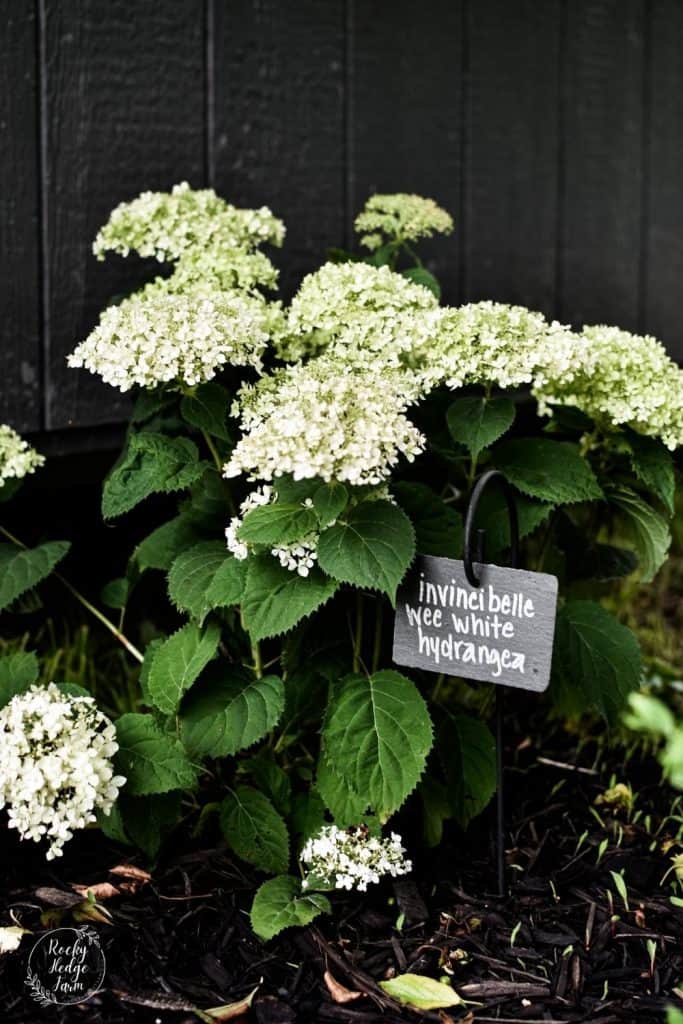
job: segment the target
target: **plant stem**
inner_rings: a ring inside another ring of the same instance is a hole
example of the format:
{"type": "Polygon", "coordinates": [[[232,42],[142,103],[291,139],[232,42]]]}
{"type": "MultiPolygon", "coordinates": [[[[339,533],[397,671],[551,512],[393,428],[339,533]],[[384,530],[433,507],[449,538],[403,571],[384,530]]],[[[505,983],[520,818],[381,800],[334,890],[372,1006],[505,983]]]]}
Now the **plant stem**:
{"type": "MultiPolygon", "coordinates": [[[[90,602],[59,572],[52,573],[81,605],[87,610],[103,625],[108,629],[132,656],[141,663],[144,661],[144,656],[115,624],[90,602]]],[[[27,550],[27,546],[4,527],[0,526],[0,533],[21,549],[27,550]]]]}
{"type": "Polygon", "coordinates": [[[442,673],[438,675],[438,676],[431,694],[431,698],[430,698],[432,702],[437,702],[439,697],[442,686],[445,680],[445,675],[442,673]]]}
{"type": "Polygon", "coordinates": [[[359,592],[356,596],[356,612],[354,636],[353,651],[353,672],[358,673],[360,669],[363,632],[363,595],[359,592]]]}
{"type": "Polygon", "coordinates": [[[376,606],[376,610],[374,636],[372,663],[371,670],[373,674],[378,669],[380,660],[382,639],[383,613],[383,606],[382,599],[378,598],[376,606]]]}
{"type": "Polygon", "coordinates": [[[257,678],[262,678],[263,674],[262,656],[261,655],[260,643],[257,641],[251,645],[251,650],[253,661],[253,667],[257,678]]]}
{"type": "Polygon", "coordinates": [[[223,461],[214,442],[210,435],[206,430],[202,429],[201,432],[207,447],[212,457],[218,472],[223,482],[230,514],[236,516],[237,512],[234,500],[228,484],[223,475],[223,461]]]}

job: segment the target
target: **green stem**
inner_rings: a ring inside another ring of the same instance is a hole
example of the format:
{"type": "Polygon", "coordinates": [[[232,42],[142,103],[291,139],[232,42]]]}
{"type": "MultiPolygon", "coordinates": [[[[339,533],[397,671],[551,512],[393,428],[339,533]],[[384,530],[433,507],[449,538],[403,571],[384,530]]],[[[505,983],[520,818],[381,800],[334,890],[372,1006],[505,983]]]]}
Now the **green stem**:
{"type": "Polygon", "coordinates": [[[383,613],[383,604],[381,598],[377,599],[373,647],[372,664],[372,674],[378,669],[380,660],[382,639],[383,613]]]}
{"type": "Polygon", "coordinates": [[[223,461],[213,440],[210,435],[206,430],[202,429],[201,432],[207,447],[212,457],[220,477],[223,481],[225,491],[229,510],[232,516],[236,516],[237,512],[233,497],[227,482],[223,476],[223,461]]]}
{"type": "Polygon", "coordinates": [[[258,679],[262,678],[263,674],[262,655],[261,657],[260,643],[257,641],[252,644],[251,649],[253,664],[253,669],[258,679]]]}
{"type": "Polygon", "coordinates": [[[359,592],[356,596],[356,612],[354,636],[353,651],[353,672],[356,673],[360,671],[363,633],[363,595],[359,592]]]}
{"type": "MultiPolygon", "coordinates": [[[[144,662],[144,656],[132,643],[121,630],[98,609],[93,605],[63,576],[58,572],[52,573],[81,605],[93,615],[116,638],[133,657],[140,662],[144,662]]],[[[4,527],[0,526],[0,532],[19,548],[27,551],[27,546],[4,527]]]]}
{"type": "Polygon", "coordinates": [[[433,689],[431,695],[431,702],[437,702],[439,698],[441,689],[445,680],[445,676],[443,673],[438,675],[433,689]]]}

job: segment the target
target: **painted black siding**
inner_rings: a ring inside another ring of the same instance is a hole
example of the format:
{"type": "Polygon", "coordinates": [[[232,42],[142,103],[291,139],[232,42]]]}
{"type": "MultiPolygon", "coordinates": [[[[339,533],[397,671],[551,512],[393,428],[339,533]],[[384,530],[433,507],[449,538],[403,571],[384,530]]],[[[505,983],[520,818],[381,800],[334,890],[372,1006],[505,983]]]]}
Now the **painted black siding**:
{"type": "Polygon", "coordinates": [[[283,261],[286,291],[323,257],[327,245],[350,243],[352,218],[371,191],[406,190],[432,195],[456,216],[455,236],[432,245],[432,262],[452,302],[488,297],[523,303],[574,324],[602,321],[656,334],[683,361],[683,330],[678,311],[683,250],[683,2],[677,0],[432,0],[234,0],[0,0],[0,419],[32,433],[52,432],[59,451],[87,444],[93,428],[119,422],[127,401],[86,374],[65,369],[65,356],[93,325],[107,296],[137,285],[148,272],[137,260],[97,263],[91,255],[92,238],[112,206],[146,188],[167,188],[185,178],[195,186],[210,184],[236,204],[268,204],[285,219],[289,230],[283,261]]]}

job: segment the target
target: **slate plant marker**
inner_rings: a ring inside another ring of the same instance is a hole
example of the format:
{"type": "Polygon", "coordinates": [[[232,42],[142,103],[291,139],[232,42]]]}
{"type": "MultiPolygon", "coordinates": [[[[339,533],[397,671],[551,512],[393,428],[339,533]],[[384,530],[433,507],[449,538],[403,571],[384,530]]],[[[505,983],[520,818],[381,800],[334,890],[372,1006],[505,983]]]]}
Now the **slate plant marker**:
{"type": "Polygon", "coordinates": [[[519,535],[517,511],[513,489],[500,471],[491,469],[481,475],[473,490],[465,517],[463,561],[418,555],[410,573],[397,592],[393,655],[395,663],[494,683],[497,687],[495,716],[497,793],[496,844],[498,890],[502,897],[506,893],[504,851],[503,716],[505,686],[541,692],[549,685],[558,585],[556,577],[519,569],[519,535]],[[485,530],[475,530],[475,518],[481,495],[492,482],[500,486],[506,501],[510,527],[510,568],[504,568],[484,563],[485,530]],[[504,645],[508,642],[520,650],[512,650],[504,645]]]}

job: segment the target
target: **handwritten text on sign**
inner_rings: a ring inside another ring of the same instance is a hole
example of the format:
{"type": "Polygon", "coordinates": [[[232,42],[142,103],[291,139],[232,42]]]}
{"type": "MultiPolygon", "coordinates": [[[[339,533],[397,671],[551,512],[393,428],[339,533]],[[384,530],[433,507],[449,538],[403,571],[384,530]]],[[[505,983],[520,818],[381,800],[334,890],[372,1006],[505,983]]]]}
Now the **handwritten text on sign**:
{"type": "Polygon", "coordinates": [[[557,579],[551,575],[476,563],[475,572],[480,581],[480,587],[473,587],[467,580],[462,561],[419,555],[398,592],[395,621],[393,659],[398,664],[417,667],[431,671],[536,691],[544,691],[549,683],[557,598],[557,579]]]}

